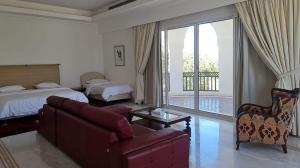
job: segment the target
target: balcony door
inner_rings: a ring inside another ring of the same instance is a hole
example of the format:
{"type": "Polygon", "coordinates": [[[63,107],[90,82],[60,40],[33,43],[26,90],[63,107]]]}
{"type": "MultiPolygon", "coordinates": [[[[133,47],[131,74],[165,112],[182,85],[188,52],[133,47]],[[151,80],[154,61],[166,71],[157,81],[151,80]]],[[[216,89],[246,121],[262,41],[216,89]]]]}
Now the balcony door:
{"type": "Polygon", "coordinates": [[[189,26],[166,30],[162,32],[163,69],[164,82],[164,103],[168,106],[172,106],[193,109],[196,111],[202,111],[214,113],[231,116],[233,115],[233,19],[201,24],[197,24],[189,26]]]}
{"type": "Polygon", "coordinates": [[[167,74],[168,90],[169,105],[177,106],[182,107],[189,108],[193,109],[195,107],[194,103],[195,101],[195,97],[194,92],[192,87],[194,86],[194,81],[193,77],[189,78],[184,75],[188,74],[193,75],[194,71],[194,25],[189,27],[185,27],[176,29],[168,30],[166,36],[167,34],[167,46],[168,60],[166,70],[167,74]]]}

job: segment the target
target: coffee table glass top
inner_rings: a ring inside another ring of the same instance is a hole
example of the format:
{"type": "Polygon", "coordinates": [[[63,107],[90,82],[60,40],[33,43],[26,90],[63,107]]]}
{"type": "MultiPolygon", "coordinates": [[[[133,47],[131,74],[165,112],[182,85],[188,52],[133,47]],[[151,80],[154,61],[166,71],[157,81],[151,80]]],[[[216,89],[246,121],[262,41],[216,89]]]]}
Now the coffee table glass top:
{"type": "Polygon", "coordinates": [[[148,115],[150,115],[157,118],[168,120],[174,119],[178,117],[178,115],[173,114],[166,111],[162,109],[157,109],[153,111],[149,114],[149,112],[147,111],[142,111],[137,113],[148,115]]]}
{"type": "Polygon", "coordinates": [[[169,122],[172,121],[187,117],[188,116],[172,113],[174,112],[170,112],[168,109],[158,108],[149,107],[144,109],[134,111],[134,116],[140,117],[144,118],[145,117],[158,120],[169,122]]]}

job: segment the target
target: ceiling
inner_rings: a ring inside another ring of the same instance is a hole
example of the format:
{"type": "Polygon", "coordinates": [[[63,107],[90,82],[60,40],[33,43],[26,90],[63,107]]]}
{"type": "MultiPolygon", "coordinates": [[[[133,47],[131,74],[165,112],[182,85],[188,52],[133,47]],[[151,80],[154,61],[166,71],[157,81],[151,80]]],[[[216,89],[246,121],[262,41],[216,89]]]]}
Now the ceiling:
{"type": "Polygon", "coordinates": [[[120,1],[121,0],[21,0],[23,1],[40,3],[44,4],[53,5],[64,7],[79,9],[84,10],[90,10],[94,11],[98,9],[100,9],[110,4],[120,1]]]}

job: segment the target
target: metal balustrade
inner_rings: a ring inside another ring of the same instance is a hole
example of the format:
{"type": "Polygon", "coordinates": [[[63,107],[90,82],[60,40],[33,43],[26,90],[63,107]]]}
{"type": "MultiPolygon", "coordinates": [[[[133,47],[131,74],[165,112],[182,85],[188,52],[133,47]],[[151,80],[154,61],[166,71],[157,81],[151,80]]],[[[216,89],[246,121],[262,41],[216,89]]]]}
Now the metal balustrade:
{"type": "MultiPolygon", "coordinates": [[[[219,72],[199,72],[198,76],[199,78],[199,91],[219,91],[219,72]]],[[[183,91],[194,91],[194,72],[183,72],[183,91]]]]}

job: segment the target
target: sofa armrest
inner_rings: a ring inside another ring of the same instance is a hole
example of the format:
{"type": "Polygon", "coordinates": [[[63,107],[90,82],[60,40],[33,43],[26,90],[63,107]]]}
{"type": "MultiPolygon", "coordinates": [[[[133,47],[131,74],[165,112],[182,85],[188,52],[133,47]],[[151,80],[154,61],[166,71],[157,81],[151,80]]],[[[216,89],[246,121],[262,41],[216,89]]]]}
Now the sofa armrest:
{"type": "Polygon", "coordinates": [[[111,167],[114,168],[118,167],[131,168],[142,167],[145,165],[149,165],[149,167],[157,167],[153,165],[165,165],[162,167],[168,167],[173,164],[181,165],[177,167],[184,167],[188,168],[189,152],[189,136],[181,131],[170,129],[163,129],[163,130],[152,132],[117,144],[111,147],[109,152],[111,160],[111,167]]]}

